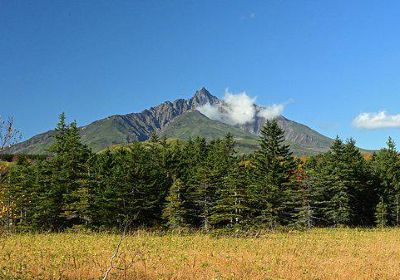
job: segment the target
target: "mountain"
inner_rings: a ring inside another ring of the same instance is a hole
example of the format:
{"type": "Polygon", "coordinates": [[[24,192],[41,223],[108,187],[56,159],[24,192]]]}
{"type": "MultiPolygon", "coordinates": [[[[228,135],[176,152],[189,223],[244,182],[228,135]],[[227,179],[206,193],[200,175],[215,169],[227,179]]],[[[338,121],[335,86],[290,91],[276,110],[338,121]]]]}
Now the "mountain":
{"type": "MultiPolygon", "coordinates": [[[[115,115],[94,122],[80,128],[81,140],[95,151],[99,151],[113,145],[148,140],[152,133],[172,138],[186,139],[190,137],[202,136],[209,140],[223,137],[228,132],[232,133],[238,143],[239,149],[243,152],[249,152],[257,148],[258,135],[266,120],[256,114],[254,122],[234,126],[210,119],[195,109],[208,104],[212,106],[224,103],[204,88],[194,94],[189,100],[179,99],[172,102],[168,101],[155,107],[152,107],[141,112],[124,115],[115,115]]],[[[326,151],[331,145],[333,140],[320,134],[308,127],[280,116],[275,119],[285,131],[285,138],[297,155],[305,155],[314,154],[326,151]]],[[[37,135],[9,149],[7,153],[21,153],[34,154],[45,153],[46,149],[53,143],[52,135],[54,135],[54,131],[47,132],[37,135]]],[[[254,105],[257,111],[262,110],[260,106],[254,105]]]]}
{"type": "Polygon", "coordinates": [[[240,129],[221,122],[210,119],[198,111],[194,110],[181,115],[172,120],[164,130],[160,132],[160,136],[164,136],[168,138],[186,139],[193,138],[197,136],[204,136],[208,140],[220,138],[224,138],[229,131],[234,137],[240,153],[249,153],[258,148],[258,139],[257,135],[246,132],[240,129]]]}
{"type": "MultiPolygon", "coordinates": [[[[232,126],[215,120],[211,120],[198,111],[192,111],[181,115],[172,120],[164,130],[160,132],[160,136],[165,136],[169,138],[186,139],[193,138],[200,135],[205,137],[208,140],[223,138],[229,131],[234,137],[240,153],[250,153],[259,147],[258,140],[258,135],[245,131],[241,128],[232,126]]],[[[332,144],[332,140],[318,133],[303,125],[293,122],[282,117],[278,117],[277,121],[280,126],[286,128],[288,132],[286,134],[291,137],[286,140],[286,144],[290,145],[294,153],[300,156],[321,153],[327,151],[332,144]]]]}

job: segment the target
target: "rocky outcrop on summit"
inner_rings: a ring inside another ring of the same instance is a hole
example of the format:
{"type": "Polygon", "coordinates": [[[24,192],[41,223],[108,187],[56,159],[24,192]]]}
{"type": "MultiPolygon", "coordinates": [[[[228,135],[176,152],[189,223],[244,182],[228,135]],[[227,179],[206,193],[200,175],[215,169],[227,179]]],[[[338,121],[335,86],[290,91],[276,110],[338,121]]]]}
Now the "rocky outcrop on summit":
{"type": "Polygon", "coordinates": [[[204,87],[201,90],[196,92],[194,96],[190,100],[178,99],[173,102],[167,101],[155,107],[152,107],[141,112],[125,115],[126,119],[138,130],[142,132],[139,136],[140,141],[146,140],[153,132],[157,133],[165,128],[171,120],[189,111],[195,110],[196,106],[208,104],[212,105],[220,101],[218,98],[211,95],[204,87]]]}

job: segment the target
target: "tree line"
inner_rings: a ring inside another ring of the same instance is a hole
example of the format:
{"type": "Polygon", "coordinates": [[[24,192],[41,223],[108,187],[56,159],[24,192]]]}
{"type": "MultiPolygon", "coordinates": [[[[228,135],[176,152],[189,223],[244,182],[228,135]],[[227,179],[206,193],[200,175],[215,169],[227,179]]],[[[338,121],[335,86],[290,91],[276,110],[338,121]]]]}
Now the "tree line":
{"type": "Polygon", "coordinates": [[[275,121],[267,121],[260,134],[260,148],[251,155],[237,155],[234,138],[228,133],[225,138],[208,142],[200,137],[186,141],[168,141],[153,134],[149,142],[131,144],[118,149],[108,150],[95,154],[81,142],[76,123],[67,124],[63,113],[56,128],[55,142],[49,150],[53,156],[45,158],[18,157],[18,161],[0,172],[0,225],[5,229],[60,231],[70,228],[115,229],[125,221],[136,227],[181,229],[185,228],[241,230],[256,228],[274,229],[284,227],[294,227],[299,228],[352,226],[350,227],[396,226],[400,225],[400,158],[393,141],[389,138],[387,147],[367,157],[361,153],[352,139],[344,142],[337,137],[327,153],[300,159],[292,155],[288,146],[284,142],[284,132],[275,121]]]}

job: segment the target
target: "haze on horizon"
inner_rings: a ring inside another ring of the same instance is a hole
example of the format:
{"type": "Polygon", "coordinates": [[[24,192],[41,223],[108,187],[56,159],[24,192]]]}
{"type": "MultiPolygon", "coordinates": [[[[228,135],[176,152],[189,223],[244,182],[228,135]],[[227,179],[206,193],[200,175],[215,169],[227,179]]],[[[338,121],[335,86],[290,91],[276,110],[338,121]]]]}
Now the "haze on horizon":
{"type": "MultiPolygon", "coordinates": [[[[24,139],[53,128],[60,112],[65,111],[69,119],[76,119],[80,126],[111,115],[137,112],[165,101],[191,97],[196,90],[204,86],[214,95],[224,99],[228,87],[234,102],[241,96],[246,103],[257,98],[256,103],[268,107],[273,114],[283,113],[288,118],[306,125],[329,137],[356,138],[358,146],[368,149],[380,149],[390,135],[400,143],[400,81],[397,76],[400,71],[400,34],[399,2],[347,1],[316,2],[312,1],[281,2],[275,1],[201,1],[195,2],[173,1],[130,1],[125,2],[93,1],[0,1],[0,90],[1,94],[0,115],[14,117],[24,139]]],[[[227,121],[238,123],[247,112],[240,111],[227,121]]]]}

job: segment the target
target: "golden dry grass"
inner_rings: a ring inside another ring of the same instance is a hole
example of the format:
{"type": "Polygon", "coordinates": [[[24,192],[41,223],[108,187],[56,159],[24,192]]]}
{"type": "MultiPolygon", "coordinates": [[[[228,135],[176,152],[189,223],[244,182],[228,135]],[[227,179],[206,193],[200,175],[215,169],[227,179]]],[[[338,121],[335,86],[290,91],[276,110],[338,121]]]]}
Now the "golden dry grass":
{"type": "MultiPolygon", "coordinates": [[[[133,257],[133,266],[125,271],[114,269],[110,279],[297,279],[400,279],[400,229],[374,230],[340,229],[319,229],[306,232],[278,233],[270,233],[258,238],[217,238],[199,234],[184,236],[170,234],[164,236],[143,232],[138,232],[127,237],[123,243],[117,261],[119,267],[129,266],[133,257]]],[[[119,235],[105,234],[62,234],[15,235],[0,238],[0,279],[101,279],[109,264],[109,259],[120,239],[119,235]]]]}

